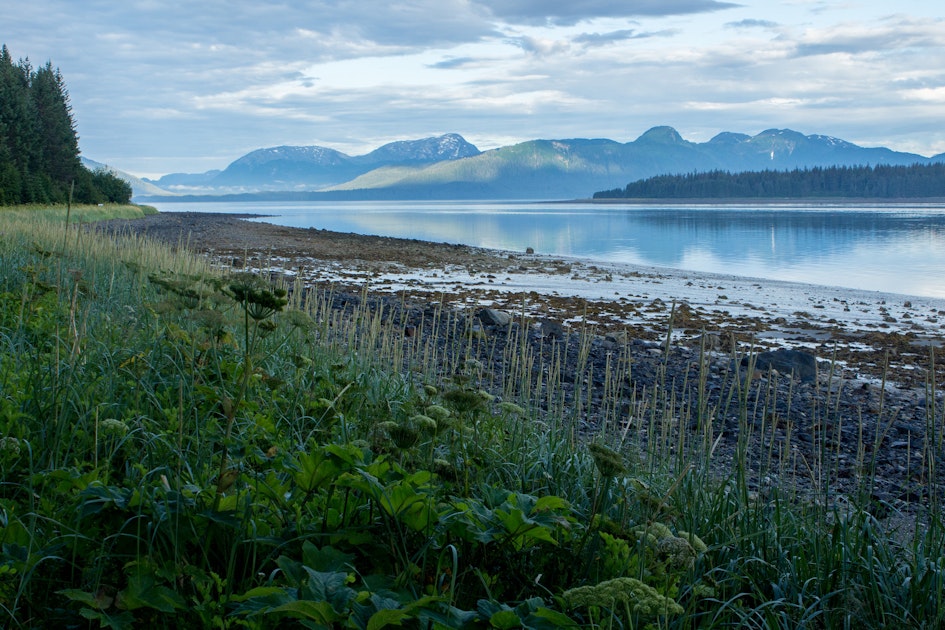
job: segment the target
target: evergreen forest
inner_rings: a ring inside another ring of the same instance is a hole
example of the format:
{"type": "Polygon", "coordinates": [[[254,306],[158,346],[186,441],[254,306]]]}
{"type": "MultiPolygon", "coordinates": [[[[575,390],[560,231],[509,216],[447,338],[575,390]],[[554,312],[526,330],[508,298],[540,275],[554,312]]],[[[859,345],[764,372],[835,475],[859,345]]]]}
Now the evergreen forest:
{"type": "Polygon", "coordinates": [[[688,174],[662,175],[636,181],[622,188],[594,193],[594,199],[629,198],[877,198],[881,199],[945,197],[945,163],[932,163],[907,166],[894,165],[817,167],[784,171],[770,170],[733,173],[721,170],[688,174]]]}
{"type": "Polygon", "coordinates": [[[28,59],[15,62],[4,44],[0,50],[0,205],[65,203],[71,200],[80,203],[128,203],[133,191],[127,182],[103,169],[90,172],[80,161],[77,133],[67,90],[61,73],[49,62],[34,70],[28,59]]]}

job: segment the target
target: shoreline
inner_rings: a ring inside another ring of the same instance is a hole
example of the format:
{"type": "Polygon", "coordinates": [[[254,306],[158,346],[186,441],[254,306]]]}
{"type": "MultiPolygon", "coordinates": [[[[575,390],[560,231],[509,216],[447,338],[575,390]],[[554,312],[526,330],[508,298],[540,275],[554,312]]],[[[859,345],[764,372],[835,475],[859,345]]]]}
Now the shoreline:
{"type": "Polygon", "coordinates": [[[220,267],[236,267],[279,276],[311,286],[334,286],[354,292],[366,290],[421,302],[441,301],[457,309],[489,307],[524,316],[534,321],[553,320],[567,329],[590,325],[603,334],[622,331],[635,338],[657,341],[671,333],[679,343],[689,343],[707,333],[760,349],[787,347],[807,350],[823,358],[834,357],[850,378],[881,379],[888,376],[904,386],[917,386],[930,359],[928,350],[942,347],[945,299],[618,263],[594,263],[575,258],[487,249],[462,245],[334,232],[312,228],[295,228],[244,219],[264,217],[256,214],[165,212],[136,220],[111,222],[113,228],[146,234],[174,245],[181,243],[212,258],[220,267]]]}
{"type": "Polygon", "coordinates": [[[391,342],[409,348],[436,348],[435,353],[468,352],[495,383],[503,383],[509,343],[534,358],[532,401],[539,410],[555,401],[572,411],[575,431],[592,431],[608,426],[632,433],[641,446],[669,431],[681,442],[700,438],[697,426],[679,424],[675,410],[646,410],[657,390],[682,409],[704,404],[711,411],[713,466],[721,478],[730,473],[741,431],[747,428],[752,455],[748,484],[761,492],[770,483],[807,491],[818,487],[805,463],[821,461],[825,447],[836,456],[834,475],[838,497],[857,490],[868,462],[873,497],[884,503],[919,512],[930,481],[916,472],[916,456],[937,443],[929,431],[945,401],[938,384],[945,382],[945,362],[933,359],[942,341],[940,318],[945,322],[945,301],[709,274],[685,274],[658,268],[599,266],[572,259],[258,223],[222,214],[164,213],[139,219],[108,222],[89,228],[153,238],[207,257],[222,270],[252,271],[317,295],[333,316],[345,319],[369,313],[390,328],[391,342]],[[806,376],[781,362],[772,372],[746,367],[778,348],[766,358],[803,355],[812,369],[806,376]],[[746,419],[731,406],[735,387],[745,398],[746,419]],[[782,468],[774,475],[762,461],[776,451],[782,468]],[[624,374],[610,383],[607,374],[624,374]]]}
{"type": "Polygon", "coordinates": [[[945,204],[945,197],[888,198],[866,197],[804,197],[790,198],[786,197],[772,198],[759,197],[755,198],[737,197],[712,198],[708,197],[686,198],[591,198],[544,202],[542,203],[577,203],[600,204],[655,205],[782,205],[840,206],[863,205],[867,206],[880,205],[912,205],[945,204]]]}

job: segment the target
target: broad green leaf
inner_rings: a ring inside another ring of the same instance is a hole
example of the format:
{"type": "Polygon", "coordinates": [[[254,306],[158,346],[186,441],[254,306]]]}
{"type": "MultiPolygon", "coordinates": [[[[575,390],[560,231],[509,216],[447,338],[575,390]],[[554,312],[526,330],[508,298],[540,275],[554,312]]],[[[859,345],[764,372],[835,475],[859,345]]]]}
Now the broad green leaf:
{"type": "Polygon", "coordinates": [[[343,615],[337,613],[327,601],[318,601],[301,600],[290,602],[271,609],[269,612],[274,613],[284,613],[293,618],[309,620],[328,626],[342,619],[343,615]]]}
{"type": "Polygon", "coordinates": [[[159,584],[151,573],[144,570],[140,570],[129,576],[128,586],[116,595],[116,606],[123,609],[130,610],[147,607],[167,613],[186,607],[186,601],[177,593],[169,588],[159,584]]]}
{"type": "Polygon", "coordinates": [[[285,588],[261,586],[249,590],[243,593],[232,596],[230,600],[237,602],[245,601],[252,598],[269,598],[285,594],[285,588]]]}
{"type": "Polygon", "coordinates": [[[541,607],[527,616],[525,622],[528,627],[537,629],[548,628],[576,628],[579,624],[565,614],[545,607],[541,607]]]}
{"type": "Polygon", "coordinates": [[[303,545],[302,561],[304,565],[321,572],[347,572],[350,566],[354,561],[354,555],[341,552],[330,546],[325,546],[320,549],[309,541],[306,541],[303,545]]]}
{"type": "Polygon", "coordinates": [[[367,626],[367,630],[379,630],[390,625],[394,625],[399,626],[403,620],[410,616],[406,610],[402,609],[386,609],[378,611],[371,616],[367,626]]]}
{"type": "Polygon", "coordinates": [[[492,615],[489,621],[491,626],[498,629],[503,630],[522,627],[522,621],[513,610],[500,610],[492,615]]]}
{"type": "Polygon", "coordinates": [[[135,621],[134,617],[131,613],[126,611],[116,614],[110,614],[100,611],[85,608],[80,611],[81,616],[92,621],[99,621],[99,628],[111,628],[115,630],[132,630],[135,626],[135,621]]]}
{"type": "Polygon", "coordinates": [[[314,492],[336,479],[342,471],[342,467],[328,454],[321,450],[313,454],[303,453],[299,458],[300,471],[294,475],[295,483],[306,493],[314,492]]]}
{"type": "Polygon", "coordinates": [[[535,514],[533,513],[555,510],[564,510],[568,509],[569,505],[567,501],[559,496],[549,495],[540,498],[531,509],[530,513],[535,514]]]}

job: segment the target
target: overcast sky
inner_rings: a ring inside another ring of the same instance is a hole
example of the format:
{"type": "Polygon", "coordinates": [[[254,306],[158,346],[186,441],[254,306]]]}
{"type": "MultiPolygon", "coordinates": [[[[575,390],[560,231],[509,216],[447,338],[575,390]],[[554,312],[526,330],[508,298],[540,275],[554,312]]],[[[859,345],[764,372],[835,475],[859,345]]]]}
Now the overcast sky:
{"type": "Polygon", "coordinates": [[[704,142],[723,130],[754,134],[772,127],[834,136],[865,146],[883,146],[930,156],[945,151],[945,11],[940,0],[731,0],[315,0],[279,2],[260,0],[12,0],[4,2],[0,39],[16,58],[28,57],[34,66],[50,61],[65,75],[84,156],[143,176],[221,168],[252,149],[281,145],[322,145],[357,155],[391,141],[457,132],[483,150],[535,138],[605,137],[627,142],[656,125],[672,125],[688,140],[704,142]]]}

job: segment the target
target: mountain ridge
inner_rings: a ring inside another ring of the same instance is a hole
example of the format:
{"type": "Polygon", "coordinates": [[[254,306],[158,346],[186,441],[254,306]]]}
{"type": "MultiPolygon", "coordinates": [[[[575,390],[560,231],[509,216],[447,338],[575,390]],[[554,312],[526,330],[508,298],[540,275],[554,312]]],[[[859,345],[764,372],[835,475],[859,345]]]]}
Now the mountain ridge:
{"type": "Polygon", "coordinates": [[[226,194],[280,192],[322,194],[325,198],[376,199],[551,199],[588,197],[596,191],[621,187],[630,182],[657,175],[723,170],[732,171],[787,170],[820,166],[907,165],[945,161],[945,154],[928,157],[881,147],[863,147],[832,136],[818,134],[806,135],[790,129],[767,129],[755,135],[724,131],[705,142],[686,141],[673,127],[657,125],[626,144],[606,138],[538,139],[482,151],[457,134],[388,143],[362,156],[349,156],[339,151],[315,145],[304,147],[281,146],[255,150],[241,157],[221,171],[198,174],[174,174],[146,182],[176,193],[226,194]]]}

